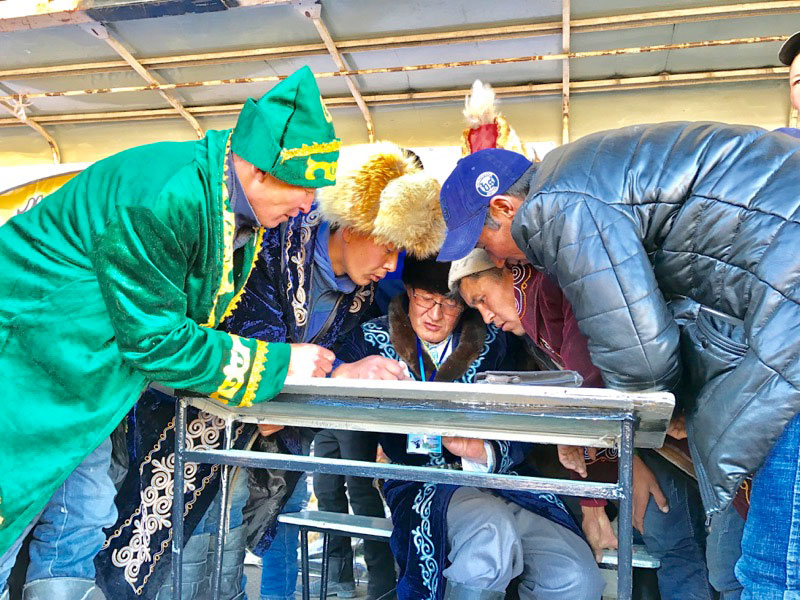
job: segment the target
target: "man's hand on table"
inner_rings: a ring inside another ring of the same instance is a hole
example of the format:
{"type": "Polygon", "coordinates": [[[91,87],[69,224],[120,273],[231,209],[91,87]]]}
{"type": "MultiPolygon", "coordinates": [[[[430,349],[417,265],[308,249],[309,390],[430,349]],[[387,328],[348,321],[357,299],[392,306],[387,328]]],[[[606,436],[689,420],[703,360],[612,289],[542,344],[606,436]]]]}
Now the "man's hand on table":
{"type": "MultiPolygon", "coordinates": [[[[286,377],[326,377],[330,373],[335,356],[333,352],[320,346],[313,344],[299,343],[301,344],[290,344],[291,351],[289,364],[286,377]]],[[[259,430],[262,436],[267,437],[283,429],[283,425],[258,424],[259,430]]]]}
{"type": "Polygon", "coordinates": [[[303,343],[299,344],[290,344],[291,350],[289,365],[287,376],[298,377],[326,377],[331,372],[335,354],[331,351],[315,344],[310,344],[303,343]]]}
{"type": "Polygon", "coordinates": [[[397,361],[382,356],[372,355],[352,363],[345,363],[339,366],[331,375],[331,377],[342,378],[384,380],[406,380],[408,378],[402,364],[397,361]]]}

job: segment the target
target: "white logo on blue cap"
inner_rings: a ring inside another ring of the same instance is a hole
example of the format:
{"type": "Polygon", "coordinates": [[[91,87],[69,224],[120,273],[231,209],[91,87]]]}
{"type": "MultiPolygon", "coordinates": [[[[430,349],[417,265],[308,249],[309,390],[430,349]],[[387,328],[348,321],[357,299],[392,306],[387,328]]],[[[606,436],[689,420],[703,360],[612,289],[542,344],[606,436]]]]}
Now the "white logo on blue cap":
{"type": "Polygon", "coordinates": [[[477,178],[475,184],[475,189],[481,196],[488,197],[493,197],[500,187],[499,179],[495,173],[490,171],[487,171],[480,174],[477,178]]]}

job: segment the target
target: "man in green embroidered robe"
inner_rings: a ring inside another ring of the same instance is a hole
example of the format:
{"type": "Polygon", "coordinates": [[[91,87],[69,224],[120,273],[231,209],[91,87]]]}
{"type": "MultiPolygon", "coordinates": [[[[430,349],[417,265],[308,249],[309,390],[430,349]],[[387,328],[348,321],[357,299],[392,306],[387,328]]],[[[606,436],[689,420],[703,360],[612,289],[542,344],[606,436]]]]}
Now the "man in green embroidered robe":
{"type": "Polygon", "coordinates": [[[330,370],[333,354],[318,346],[269,343],[232,335],[214,329],[234,308],[252,267],[259,235],[242,235],[227,195],[224,166],[229,153],[255,214],[263,227],[273,227],[309,208],[316,188],[334,184],[339,143],[310,69],[305,67],[272,89],[260,101],[247,100],[234,130],[211,131],[198,142],[155,144],[131,149],[98,162],[26,213],[12,218],[0,231],[0,365],[7,401],[0,415],[0,599],[18,541],[72,471],[105,440],[151,381],[203,394],[235,406],[271,399],[282,387],[286,374],[323,375],[330,370]]]}

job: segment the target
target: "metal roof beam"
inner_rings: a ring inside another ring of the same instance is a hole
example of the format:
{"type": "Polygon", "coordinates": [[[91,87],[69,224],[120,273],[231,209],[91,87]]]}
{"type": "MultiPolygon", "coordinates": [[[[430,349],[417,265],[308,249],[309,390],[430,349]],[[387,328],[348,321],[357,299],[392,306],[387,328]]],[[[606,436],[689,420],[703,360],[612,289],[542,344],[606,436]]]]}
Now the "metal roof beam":
{"type": "MultiPolygon", "coordinates": [[[[587,51],[490,59],[382,67],[378,68],[315,73],[315,78],[342,77],[442,69],[464,67],[504,64],[610,56],[722,46],[729,46],[784,41],[788,36],[780,35],[775,36],[739,38],[621,48],[593,51],[587,51]]],[[[287,77],[280,75],[227,79],[181,82],[165,84],[154,83],[146,86],[126,86],[111,88],[102,88],[36,92],[29,93],[19,92],[13,96],[0,96],[0,101],[10,101],[19,96],[26,99],[35,99],[51,97],[64,97],[88,95],[173,90],[177,89],[251,83],[261,83],[278,81],[287,77]]]]}
{"type": "MultiPolygon", "coordinates": [[[[111,35],[107,28],[100,23],[82,24],[81,27],[93,36],[105,42],[124,59],[127,64],[152,86],[158,86],[162,84],[144,67],[138,61],[115,37],[111,35]]],[[[174,108],[176,112],[188,122],[194,130],[198,138],[202,138],[205,134],[202,128],[194,116],[187,112],[180,101],[170,92],[158,89],[158,93],[174,108]]]]}
{"type": "Polygon", "coordinates": [[[356,104],[360,110],[365,120],[369,142],[375,142],[375,134],[374,125],[370,113],[353,76],[346,74],[350,69],[346,64],[321,16],[321,5],[319,0],[298,0],[295,5],[301,13],[313,23],[335,65],[343,76],[356,104]]]}
{"type": "MultiPolygon", "coordinates": [[[[781,0],[653,12],[606,16],[587,19],[572,19],[570,24],[571,34],[691,22],[791,13],[800,11],[800,0],[781,0]]],[[[352,40],[340,40],[335,43],[339,51],[348,53],[429,45],[498,40],[561,34],[562,21],[555,21],[449,31],[442,31],[352,40]]],[[[274,58],[288,58],[323,54],[328,50],[323,43],[303,44],[145,58],[138,59],[143,66],[153,69],[184,67],[235,62],[256,61],[274,58]]],[[[128,70],[128,65],[123,61],[96,62],[0,70],[0,79],[9,79],[71,74],[82,74],[128,70]]],[[[2,18],[0,18],[0,31],[2,31],[2,18]]],[[[278,3],[291,0],[274,0],[278,3]]]]}
{"type": "MultiPolygon", "coordinates": [[[[668,87],[764,80],[784,80],[788,74],[788,67],[768,67],[762,68],[711,71],[578,81],[570,81],[571,94],[610,91],[622,91],[658,87],[668,87]]],[[[175,118],[175,112],[171,109],[145,109],[137,110],[66,114],[41,115],[36,118],[39,122],[53,125],[58,124],[175,118]]],[[[452,102],[462,103],[468,89],[457,89],[363,95],[364,101],[373,106],[421,103],[452,102]]],[[[562,82],[498,86],[492,87],[498,97],[526,97],[559,95],[562,91],[562,82]]],[[[189,107],[185,109],[196,117],[235,115],[240,111],[242,104],[224,104],[189,107]]],[[[356,106],[354,98],[348,97],[325,98],[326,105],[331,108],[356,106]]],[[[0,118],[0,127],[16,126],[21,125],[17,119],[0,118]]]]}
{"type": "MultiPolygon", "coordinates": [[[[11,105],[4,102],[0,102],[0,107],[15,116],[11,120],[27,126],[31,128],[41,135],[47,142],[51,150],[54,164],[60,164],[61,160],[61,155],[60,150],[56,141],[37,121],[30,117],[25,112],[25,107],[21,102],[15,106],[11,105]]],[[[4,121],[8,119],[0,119],[4,121]]]]}

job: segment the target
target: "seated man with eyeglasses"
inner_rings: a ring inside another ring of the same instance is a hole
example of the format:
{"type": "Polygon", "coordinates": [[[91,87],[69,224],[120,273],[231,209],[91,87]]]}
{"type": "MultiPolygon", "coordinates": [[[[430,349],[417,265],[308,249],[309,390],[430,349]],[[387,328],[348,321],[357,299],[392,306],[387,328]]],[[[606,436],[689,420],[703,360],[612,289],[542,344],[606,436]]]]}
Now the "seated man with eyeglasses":
{"type": "MultiPolygon", "coordinates": [[[[604,584],[590,550],[573,519],[556,495],[514,491],[499,491],[440,484],[390,480],[383,485],[394,526],[390,544],[400,570],[397,591],[398,599],[502,599],[511,580],[521,575],[518,592],[521,599],[599,600],[604,584]]],[[[480,371],[513,369],[514,353],[508,346],[513,338],[492,325],[485,325],[479,314],[448,293],[449,264],[407,258],[402,278],[407,292],[392,299],[387,316],[374,319],[351,331],[337,352],[337,358],[348,362],[334,370],[332,377],[403,379],[472,383],[480,371]]],[[[420,435],[381,434],[381,445],[393,463],[501,473],[532,474],[523,462],[531,446],[523,443],[420,435]]]]}

